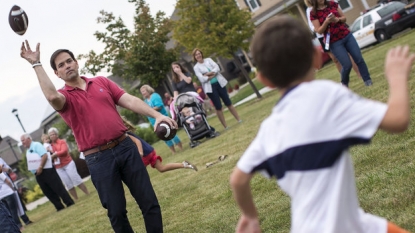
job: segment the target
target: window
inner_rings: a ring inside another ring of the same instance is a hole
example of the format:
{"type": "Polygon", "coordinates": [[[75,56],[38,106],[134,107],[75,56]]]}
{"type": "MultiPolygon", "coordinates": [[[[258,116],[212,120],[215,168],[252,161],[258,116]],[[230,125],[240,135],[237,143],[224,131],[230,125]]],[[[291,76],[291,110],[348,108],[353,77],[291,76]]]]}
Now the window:
{"type": "Polygon", "coordinates": [[[363,27],[365,27],[373,23],[373,21],[371,15],[368,15],[364,17],[363,20],[363,27]]]}
{"type": "Polygon", "coordinates": [[[355,32],[361,29],[361,20],[362,20],[360,17],[359,19],[355,21],[355,22],[351,27],[351,32],[355,32]]]}
{"type": "Polygon", "coordinates": [[[262,5],[261,4],[259,0],[244,0],[246,5],[247,5],[250,11],[254,11],[258,9],[260,9],[258,8],[262,5]]]}
{"type": "Polygon", "coordinates": [[[394,4],[390,4],[378,10],[377,12],[381,18],[383,18],[388,15],[391,14],[399,9],[400,9],[404,8],[401,6],[405,6],[404,4],[400,3],[392,3],[394,4]]]}
{"type": "Polygon", "coordinates": [[[345,12],[353,8],[353,7],[350,1],[348,0],[338,0],[338,3],[343,12],[345,12]]]}

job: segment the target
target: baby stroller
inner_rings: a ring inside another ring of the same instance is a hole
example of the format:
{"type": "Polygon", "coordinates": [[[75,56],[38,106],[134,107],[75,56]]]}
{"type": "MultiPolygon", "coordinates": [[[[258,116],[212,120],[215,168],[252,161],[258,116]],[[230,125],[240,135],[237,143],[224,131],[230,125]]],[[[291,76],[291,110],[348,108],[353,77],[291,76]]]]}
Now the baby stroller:
{"type": "Polygon", "coordinates": [[[199,139],[205,138],[211,138],[215,137],[219,135],[219,133],[215,132],[215,129],[209,125],[206,118],[206,114],[202,107],[203,101],[198,95],[197,93],[188,92],[178,95],[174,103],[174,108],[172,114],[172,118],[175,119],[179,127],[183,127],[187,134],[190,140],[189,144],[191,148],[192,148],[200,144],[199,139]],[[183,108],[189,108],[191,114],[186,117],[182,112],[183,108]]]}

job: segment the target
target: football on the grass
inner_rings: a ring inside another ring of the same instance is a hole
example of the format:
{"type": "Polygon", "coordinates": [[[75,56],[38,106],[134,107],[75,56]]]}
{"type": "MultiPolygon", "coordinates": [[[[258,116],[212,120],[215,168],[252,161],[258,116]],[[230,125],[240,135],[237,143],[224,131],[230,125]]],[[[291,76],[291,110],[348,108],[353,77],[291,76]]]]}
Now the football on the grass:
{"type": "Polygon", "coordinates": [[[28,22],[29,24],[28,18],[24,10],[18,6],[16,5],[14,5],[11,9],[9,15],[9,24],[13,31],[19,35],[23,35],[26,31],[28,27],[28,22]]]}
{"type": "Polygon", "coordinates": [[[169,124],[167,122],[163,121],[156,126],[156,135],[162,140],[167,141],[173,139],[176,134],[177,130],[178,129],[172,128],[171,128],[169,124]]]}

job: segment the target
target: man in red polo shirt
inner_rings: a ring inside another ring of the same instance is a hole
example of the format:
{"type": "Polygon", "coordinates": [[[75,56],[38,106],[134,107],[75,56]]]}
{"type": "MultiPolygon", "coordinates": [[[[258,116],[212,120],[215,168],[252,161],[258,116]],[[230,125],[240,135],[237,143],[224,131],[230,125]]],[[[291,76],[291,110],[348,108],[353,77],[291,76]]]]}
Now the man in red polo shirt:
{"type": "Polygon", "coordinates": [[[134,143],[126,134],[127,129],[124,125],[120,116],[116,109],[116,105],[126,108],[139,114],[156,118],[156,125],[162,121],[166,121],[173,127],[177,128],[176,122],[154,110],[141,100],[127,93],[110,80],[104,77],[86,78],[79,75],[79,66],[72,52],[65,49],[61,49],[52,54],[50,62],[55,74],[65,82],[65,86],[57,91],[40,63],[39,42],[35,51],[31,50],[28,41],[21,46],[21,57],[30,62],[35,71],[44,95],[53,108],[57,110],[65,121],[72,129],[78,145],[79,150],[83,152],[91,175],[91,179],[98,192],[103,207],[107,209],[109,219],[115,232],[130,233],[134,232],[127,217],[126,202],[122,181],[126,184],[139,206],[142,212],[147,232],[163,232],[162,219],[160,207],[149,178],[148,174],[134,143]]]}

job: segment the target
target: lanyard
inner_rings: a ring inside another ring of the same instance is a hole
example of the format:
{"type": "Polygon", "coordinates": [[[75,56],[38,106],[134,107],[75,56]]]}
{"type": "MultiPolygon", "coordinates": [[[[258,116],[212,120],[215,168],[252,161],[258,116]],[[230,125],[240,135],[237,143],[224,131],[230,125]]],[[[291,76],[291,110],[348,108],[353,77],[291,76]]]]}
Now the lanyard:
{"type": "Polygon", "coordinates": [[[326,35],[325,42],[325,49],[328,50],[329,50],[330,46],[330,27],[329,25],[327,29],[328,31],[326,35]]]}

